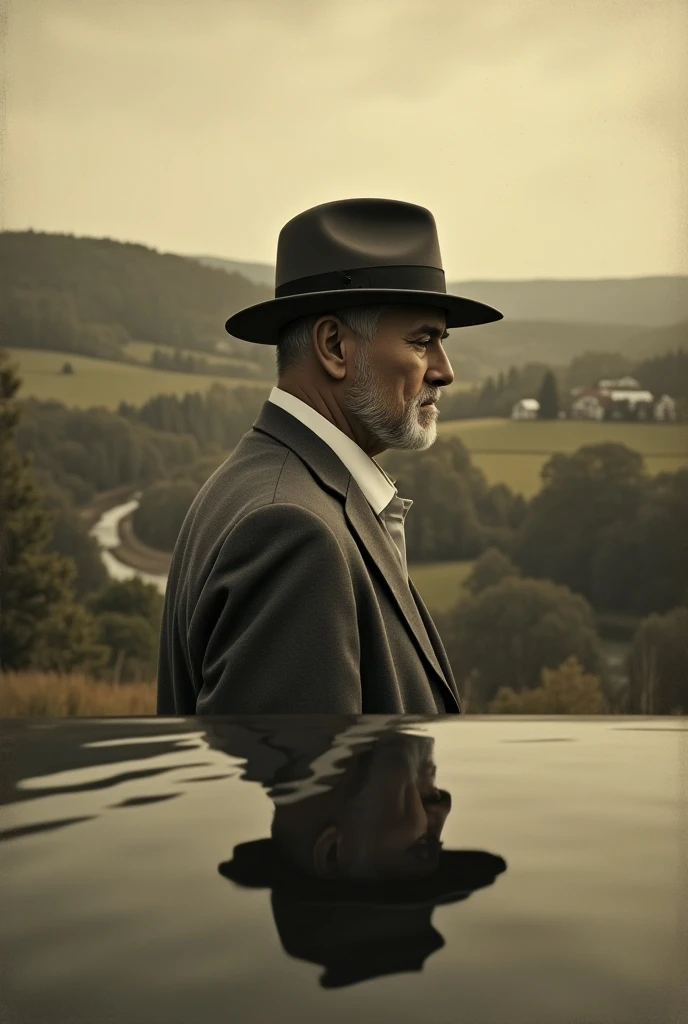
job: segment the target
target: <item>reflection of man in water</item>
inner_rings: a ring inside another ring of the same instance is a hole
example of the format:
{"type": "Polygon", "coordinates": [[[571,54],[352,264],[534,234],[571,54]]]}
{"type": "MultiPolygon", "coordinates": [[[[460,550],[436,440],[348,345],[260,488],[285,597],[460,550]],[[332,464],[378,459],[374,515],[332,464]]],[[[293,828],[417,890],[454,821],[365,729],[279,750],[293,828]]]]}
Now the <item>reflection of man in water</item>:
{"type": "Polygon", "coordinates": [[[444,940],[431,923],[435,906],[461,902],[477,890],[493,884],[506,865],[501,857],[479,850],[443,850],[440,835],[451,806],[449,794],[435,787],[434,742],[431,737],[399,731],[412,723],[408,718],[320,716],[308,719],[203,720],[208,745],[245,760],[242,779],[261,782],[275,806],[271,837],[235,845],[232,859],[219,865],[220,875],[239,887],[270,890],[272,913],[282,946],[289,956],[325,967],[319,985],[332,989],[400,972],[421,971],[428,957],[444,946],[444,940]]]}
{"type": "Polygon", "coordinates": [[[344,775],[330,792],[297,803],[280,804],[277,797],[272,835],[280,851],[298,867],[323,878],[411,878],[429,874],[437,867],[443,826],[451,808],[450,794],[435,787],[436,766],[433,761],[434,740],[428,737],[390,733],[383,736],[372,749],[354,756],[344,775]]]}
{"type": "Polygon", "coordinates": [[[329,718],[326,724],[318,717],[319,728],[311,722],[299,728],[283,722],[270,730],[261,718],[239,724],[215,723],[208,725],[208,743],[234,755],[247,757],[246,777],[261,781],[276,805],[271,834],[279,854],[300,872],[322,878],[411,878],[429,875],[438,865],[443,826],[451,808],[450,794],[435,787],[434,739],[397,731],[402,718],[395,725],[384,719],[358,720],[329,718]]]}

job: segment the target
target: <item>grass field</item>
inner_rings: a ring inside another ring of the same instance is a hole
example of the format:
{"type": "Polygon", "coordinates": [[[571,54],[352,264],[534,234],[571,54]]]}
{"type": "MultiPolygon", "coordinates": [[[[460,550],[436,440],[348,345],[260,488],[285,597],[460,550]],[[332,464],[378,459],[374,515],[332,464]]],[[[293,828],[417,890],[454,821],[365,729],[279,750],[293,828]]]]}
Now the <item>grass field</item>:
{"type": "MultiPolygon", "coordinates": [[[[474,464],[482,470],[490,483],[504,483],[529,498],[540,489],[540,471],[552,451],[573,452],[582,445],[616,441],[642,453],[649,472],[671,471],[688,466],[688,424],[656,424],[560,420],[553,422],[482,419],[443,422],[440,404],[439,436],[456,433],[471,451],[474,464]]],[[[10,355],[19,366],[23,384],[18,396],[58,400],[68,406],[87,408],[97,404],[115,410],[122,399],[139,406],[156,394],[164,393],[182,395],[186,392],[205,391],[217,381],[228,386],[255,386],[267,397],[276,380],[250,381],[242,379],[170,372],[114,362],[39,350],[9,349],[10,355]],[[59,371],[66,360],[74,367],[75,375],[61,375],[59,371]]],[[[153,347],[135,341],[128,346],[137,358],[146,359],[153,347]]]]}
{"type": "Polygon", "coordinates": [[[688,466],[688,424],[602,422],[574,420],[562,420],[553,422],[480,419],[442,422],[440,413],[438,432],[440,436],[458,435],[471,453],[473,463],[482,470],[490,483],[504,483],[529,498],[540,490],[540,471],[552,452],[573,452],[582,446],[607,442],[621,443],[643,454],[648,472],[672,471],[688,466]]]}
{"type": "Polygon", "coordinates": [[[157,681],[153,680],[147,682],[113,685],[106,681],[96,681],[80,673],[67,674],[32,672],[0,672],[0,717],[31,717],[116,716],[123,715],[156,716],[157,681]]]}
{"type": "Polygon", "coordinates": [[[259,388],[267,397],[276,380],[258,381],[210,375],[188,374],[152,369],[124,363],[49,351],[11,348],[8,351],[13,361],[18,364],[22,383],[18,398],[32,397],[42,400],[54,399],[70,407],[87,408],[100,405],[115,411],[122,400],[140,406],[152,397],[160,393],[182,395],[187,392],[206,392],[214,382],[229,386],[249,386],[259,388]],[[65,362],[70,362],[75,372],[71,375],[62,375],[60,371],[65,362]]]}
{"type": "Polygon", "coordinates": [[[470,572],[473,566],[473,561],[456,561],[409,565],[409,575],[420,593],[423,600],[431,612],[444,611],[456,603],[461,593],[461,584],[470,572]]]}

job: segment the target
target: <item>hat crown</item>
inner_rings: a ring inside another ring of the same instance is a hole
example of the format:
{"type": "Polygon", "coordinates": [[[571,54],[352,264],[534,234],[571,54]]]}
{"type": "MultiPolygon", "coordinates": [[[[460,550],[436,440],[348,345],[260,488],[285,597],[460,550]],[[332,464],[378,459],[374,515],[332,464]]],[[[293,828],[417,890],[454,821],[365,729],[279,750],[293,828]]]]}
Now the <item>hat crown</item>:
{"type": "Polygon", "coordinates": [[[275,288],[295,280],[329,272],[387,266],[420,266],[443,270],[435,221],[431,212],[420,206],[399,201],[382,199],[350,199],[321,204],[295,216],[281,230],[278,241],[275,288]]]}

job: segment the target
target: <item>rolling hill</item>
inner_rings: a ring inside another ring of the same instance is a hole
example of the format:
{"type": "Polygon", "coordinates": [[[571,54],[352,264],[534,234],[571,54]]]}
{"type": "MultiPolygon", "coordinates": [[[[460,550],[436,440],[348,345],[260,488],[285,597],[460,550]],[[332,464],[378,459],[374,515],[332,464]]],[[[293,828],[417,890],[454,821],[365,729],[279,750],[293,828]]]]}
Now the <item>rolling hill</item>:
{"type": "MultiPolygon", "coordinates": [[[[275,362],[274,348],[230,338],[224,330],[224,321],[237,309],[273,297],[272,266],[161,253],[149,247],[112,240],[30,232],[0,232],[0,305],[2,313],[2,345],[14,348],[44,349],[118,361],[131,359],[131,342],[201,353],[222,353],[229,358],[247,362],[243,369],[248,378],[273,378],[275,362]]],[[[688,336],[688,277],[604,281],[508,281],[452,283],[448,288],[494,304],[506,314],[499,323],[453,331],[446,345],[458,380],[477,382],[510,366],[536,362],[562,368],[582,352],[619,352],[634,359],[660,354],[685,343],[688,336]]]]}
{"type": "MultiPolygon", "coordinates": [[[[466,281],[447,281],[447,291],[476,299],[499,308],[509,321],[529,321],[568,322],[595,325],[625,325],[636,328],[649,328],[667,326],[688,320],[688,275],[614,279],[466,281]]],[[[229,273],[238,273],[254,283],[274,287],[275,267],[268,264],[242,262],[214,257],[189,257],[215,269],[222,269],[229,273]]]]}

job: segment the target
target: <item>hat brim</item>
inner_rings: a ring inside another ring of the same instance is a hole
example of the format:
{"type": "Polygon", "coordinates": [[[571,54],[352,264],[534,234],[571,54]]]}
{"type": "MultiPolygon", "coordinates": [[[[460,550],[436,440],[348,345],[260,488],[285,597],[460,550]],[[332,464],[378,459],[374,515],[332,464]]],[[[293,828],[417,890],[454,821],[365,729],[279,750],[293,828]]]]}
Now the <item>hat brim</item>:
{"type": "Polygon", "coordinates": [[[434,307],[445,311],[447,329],[485,324],[503,319],[503,313],[488,305],[471,299],[438,292],[416,290],[357,288],[314,292],[272,299],[246,308],[234,314],[225,323],[226,332],[237,339],[259,344],[277,344],[280,330],[292,320],[312,314],[362,306],[387,305],[401,306],[406,305],[434,307]]]}
{"type": "Polygon", "coordinates": [[[234,850],[233,860],[220,863],[218,869],[220,874],[238,886],[246,888],[264,888],[287,890],[294,899],[302,903],[335,906],[392,908],[405,909],[435,906],[464,899],[476,890],[490,886],[507,867],[503,857],[480,850],[441,850],[437,869],[424,879],[392,881],[328,881],[302,875],[282,860],[277,853],[272,840],[267,838],[239,844],[234,850]]]}

